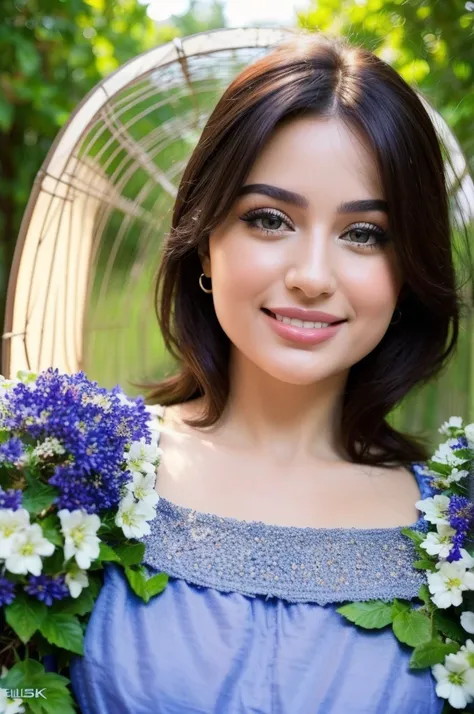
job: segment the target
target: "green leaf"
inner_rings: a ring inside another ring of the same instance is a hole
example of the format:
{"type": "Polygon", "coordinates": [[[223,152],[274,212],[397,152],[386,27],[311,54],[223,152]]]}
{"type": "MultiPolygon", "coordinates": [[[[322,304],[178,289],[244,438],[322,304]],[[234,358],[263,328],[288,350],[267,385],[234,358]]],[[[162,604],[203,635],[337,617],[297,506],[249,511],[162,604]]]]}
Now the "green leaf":
{"type": "Polygon", "coordinates": [[[169,576],[165,573],[158,573],[153,576],[146,581],[146,591],[149,597],[153,597],[161,592],[166,588],[169,578],[169,576]]]}
{"type": "MultiPolygon", "coordinates": [[[[460,449],[456,449],[456,458],[463,459],[467,462],[469,462],[472,458],[472,453],[470,449],[466,447],[460,449]]],[[[458,468],[468,468],[469,467],[469,463],[464,463],[466,464],[463,464],[459,467],[458,465],[458,468]]]]}
{"type": "Polygon", "coordinates": [[[42,664],[32,659],[28,659],[19,662],[12,667],[5,678],[1,682],[3,688],[30,688],[45,689],[44,696],[47,698],[39,697],[37,699],[29,698],[22,703],[28,705],[33,713],[46,714],[77,714],[71,692],[69,688],[70,679],[54,672],[46,672],[42,664]]]}
{"type": "Polygon", "coordinates": [[[421,559],[423,560],[418,560],[413,562],[413,567],[416,569],[425,570],[436,571],[436,563],[437,562],[426,559],[421,559]]]}
{"type": "Polygon", "coordinates": [[[51,514],[43,519],[38,521],[42,529],[44,537],[55,545],[62,547],[64,546],[64,539],[60,531],[60,520],[55,514],[51,514]]]}
{"type": "MultiPolygon", "coordinates": [[[[54,673],[47,673],[40,684],[46,689],[45,693],[46,699],[41,699],[43,713],[50,714],[77,714],[77,710],[74,705],[74,700],[71,692],[67,685],[70,680],[54,673]],[[64,683],[51,679],[51,675],[62,678],[64,683]]],[[[31,698],[28,703],[32,701],[31,698]]]]}
{"type": "Polygon", "coordinates": [[[45,711],[42,703],[44,700],[39,698],[28,698],[27,703],[28,709],[25,711],[31,712],[31,714],[44,714],[45,711]]]}
{"type": "Polygon", "coordinates": [[[430,618],[418,611],[412,609],[400,613],[393,619],[393,631],[398,640],[412,647],[416,647],[425,643],[432,639],[432,624],[430,618]]]}
{"type": "Polygon", "coordinates": [[[31,645],[34,649],[35,653],[35,657],[37,654],[41,660],[45,655],[56,654],[57,648],[46,640],[46,639],[38,630],[34,635],[31,641],[31,645]]]}
{"type": "Polygon", "coordinates": [[[27,488],[23,491],[22,502],[22,506],[33,515],[37,514],[51,506],[58,494],[58,490],[52,486],[36,481],[30,480],[27,488]]]}
{"type": "Polygon", "coordinates": [[[97,532],[97,536],[101,539],[104,535],[109,539],[116,540],[123,540],[124,536],[123,530],[115,524],[115,519],[116,515],[110,516],[106,513],[102,518],[100,527],[97,532]]]}
{"type": "Polygon", "coordinates": [[[376,599],[375,601],[359,602],[350,603],[339,608],[336,611],[355,624],[366,629],[380,629],[392,623],[392,603],[385,603],[376,599]]]}
{"type": "Polygon", "coordinates": [[[405,612],[411,609],[411,604],[407,601],[402,601],[395,598],[392,605],[392,617],[395,618],[399,614],[405,612]]]}
{"type": "Polygon", "coordinates": [[[433,608],[435,606],[434,605],[431,600],[431,595],[428,587],[426,584],[422,584],[418,592],[418,598],[422,600],[429,608],[433,608]]]}
{"type": "Polygon", "coordinates": [[[12,603],[4,608],[5,616],[6,621],[16,633],[23,643],[27,643],[35,632],[40,628],[47,615],[47,606],[42,602],[33,597],[30,597],[25,593],[20,592],[12,603]]]}
{"type": "Polygon", "coordinates": [[[410,659],[409,665],[410,669],[422,669],[438,663],[443,663],[446,655],[451,653],[455,653],[460,650],[460,645],[457,643],[446,644],[436,639],[433,639],[420,645],[415,648],[410,659]]]}
{"type": "Polygon", "coordinates": [[[2,688],[14,689],[17,688],[27,688],[33,686],[29,683],[36,678],[44,676],[45,672],[43,665],[37,661],[32,659],[27,659],[15,663],[9,670],[5,677],[1,679],[2,688]]]}
{"type": "Polygon", "coordinates": [[[137,543],[135,544],[122,544],[115,546],[115,551],[118,555],[122,564],[125,566],[140,564],[143,560],[145,551],[145,543],[137,543]]]}
{"type": "Polygon", "coordinates": [[[409,528],[402,528],[400,532],[414,542],[418,547],[425,539],[427,535],[409,528]]]}
{"type": "Polygon", "coordinates": [[[120,562],[120,558],[118,554],[107,544],[100,540],[100,550],[98,560],[103,561],[109,561],[120,562]]]}
{"type": "Polygon", "coordinates": [[[147,588],[147,582],[145,577],[143,573],[139,571],[134,570],[130,567],[126,566],[124,570],[126,577],[133,591],[141,598],[146,602],[148,602],[150,598],[147,588]]]}
{"type": "Polygon", "coordinates": [[[52,555],[47,557],[43,559],[42,573],[50,575],[55,574],[63,570],[64,562],[64,553],[62,548],[56,548],[52,555]]]}
{"type": "Polygon", "coordinates": [[[448,476],[450,473],[452,468],[450,465],[428,459],[427,465],[431,471],[437,474],[444,476],[448,476]]]}
{"type": "Polygon", "coordinates": [[[31,679],[44,675],[45,672],[44,667],[41,663],[33,659],[29,658],[17,663],[17,670],[23,672],[25,679],[29,678],[31,679]]]}
{"type": "Polygon", "coordinates": [[[85,587],[76,599],[71,597],[65,600],[58,602],[58,612],[61,612],[65,614],[80,615],[84,615],[92,611],[94,605],[95,599],[90,588],[91,587],[85,587]]]}
{"type": "Polygon", "coordinates": [[[74,615],[58,613],[48,613],[47,617],[43,622],[39,630],[46,638],[51,643],[80,655],[84,655],[83,648],[83,632],[79,621],[74,615]]]}
{"type": "Polygon", "coordinates": [[[439,610],[435,610],[433,614],[433,622],[435,629],[443,634],[443,635],[461,643],[461,644],[465,642],[466,633],[460,624],[448,616],[443,612],[439,610]]]}
{"type": "Polygon", "coordinates": [[[100,591],[103,585],[103,569],[96,575],[90,574],[88,570],[88,574],[89,584],[87,590],[89,590],[93,596],[94,600],[98,597],[100,591]]]}

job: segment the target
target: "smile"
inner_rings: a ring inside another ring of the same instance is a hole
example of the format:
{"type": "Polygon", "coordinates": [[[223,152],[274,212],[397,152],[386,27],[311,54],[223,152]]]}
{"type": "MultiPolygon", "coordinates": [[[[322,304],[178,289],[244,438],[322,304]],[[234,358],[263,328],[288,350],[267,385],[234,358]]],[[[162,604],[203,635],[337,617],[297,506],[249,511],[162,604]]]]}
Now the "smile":
{"type": "Polygon", "coordinates": [[[330,324],[326,323],[304,321],[296,319],[280,316],[264,308],[261,310],[264,315],[267,322],[279,336],[289,341],[308,345],[317,344],[328,339],[337,333],[346,321],[342,321],[330,324]]]}

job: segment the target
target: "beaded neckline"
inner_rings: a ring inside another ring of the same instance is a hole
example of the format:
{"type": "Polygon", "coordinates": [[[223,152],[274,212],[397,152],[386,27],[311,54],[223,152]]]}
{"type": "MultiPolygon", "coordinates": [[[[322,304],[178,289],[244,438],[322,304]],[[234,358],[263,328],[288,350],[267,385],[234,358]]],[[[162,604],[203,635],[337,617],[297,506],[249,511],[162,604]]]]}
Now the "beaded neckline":
{"type": "Polygon", "coordinates": [[[175,516],[184,518],[197,517],[201,523],[206,523],[210,525],[226,524],[234,528],[239,526],[247,528],[257,529],[263,533],[265,531],[269,534],[284,536],[288,534],[313,535],[327,533],[328,535],[347,534],[352,535],[357,534],[361,535],[387,533],[399,533],[406,528],[424,531],[427,524],[422,513],[417,521],[409,525],[386,527],[372,527],[368,528],[350,527],[328,527],[294,526],[279,524],[272,524],[261,521],[240,519],[197,510],[190,507],[179,505],[161,496],[157,505],[157,514],[153,520],[159,518],[160,504],[167,513],[174,513],[175,516]]]}

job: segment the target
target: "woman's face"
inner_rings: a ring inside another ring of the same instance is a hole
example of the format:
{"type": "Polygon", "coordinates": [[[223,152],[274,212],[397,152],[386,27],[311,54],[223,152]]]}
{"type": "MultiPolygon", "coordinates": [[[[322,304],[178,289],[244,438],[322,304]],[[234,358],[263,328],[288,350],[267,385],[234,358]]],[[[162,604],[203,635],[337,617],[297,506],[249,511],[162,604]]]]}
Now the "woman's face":
{"type": "Polygon", "coordinates": [[[302,196],[298,205],[251,190],[239,197],[226,219],[209,237],[209,257],[201,258],[204,271],[212,280],[212,296],[218,320],[236,350],[262,370],[283,382],[294,384],[310,384],[346,371],[374,349],[388,329],[402,284],[393,244],[387,234],[388,216],[380,202],[384,200],[374,156],[339,119],[300,118],[280,125],[257,159],[245,183],[245,187],[257,184],[277,187],[302,196]],[[278,333],[262,308],[295,307],[324,311],[345,320],[329,339],[311,344],[296,342],[278,333]],[[379,201],[377,207],[340,207],[348,202],[379,201]]]}

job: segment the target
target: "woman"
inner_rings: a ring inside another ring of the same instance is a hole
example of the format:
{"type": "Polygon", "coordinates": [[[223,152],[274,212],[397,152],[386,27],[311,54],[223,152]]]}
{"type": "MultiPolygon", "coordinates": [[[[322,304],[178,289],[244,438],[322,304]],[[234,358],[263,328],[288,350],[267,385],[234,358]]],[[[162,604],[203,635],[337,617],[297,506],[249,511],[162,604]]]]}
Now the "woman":
{"type": "Polygon", "coordinates": [[[369,52],[323,36],[302,33],[243,70],[220,99],[183,174],[158,274],[159,320],[167,348],[179,360],[179,372],[156,385],[150,395],[160,417],[162,457],[155,486],[160,498],[150,534],[144,537],[147,569],[170,574],[166,590],[146,604],[133,595],[120,570],[111,564],[86,632],[85,656],[72,662],[72,685],[84,714],[97,714],[436,714],[443,710],[430,669],[409,670],[410,651],[388,630],[360,630],[335,611],[344,601],[416,597],[423,577],[412,565],[417,556],[400,530],[407,526],[424,529],[425,522],[414,504],[431,493],[419,463],[429,458],[425,446],[388,425],[385,415],[414,387],[436,375],[457,344],[460,306],[451,256],[449,213],[441,149],[433,126],[418,96],[391,67],[369,52]]]}

